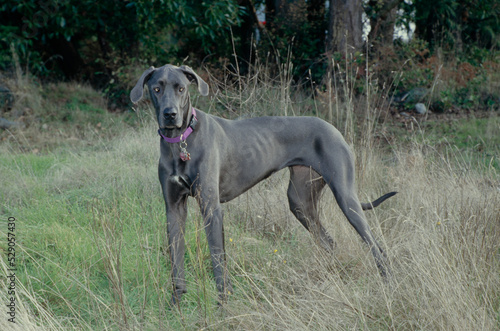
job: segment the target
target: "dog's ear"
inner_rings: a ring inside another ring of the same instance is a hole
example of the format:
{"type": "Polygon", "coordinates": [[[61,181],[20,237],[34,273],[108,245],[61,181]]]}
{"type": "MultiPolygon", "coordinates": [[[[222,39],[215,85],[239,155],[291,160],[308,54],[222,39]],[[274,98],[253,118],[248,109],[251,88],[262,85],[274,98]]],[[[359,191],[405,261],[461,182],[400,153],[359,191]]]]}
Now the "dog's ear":
{"type": "Polygon", "coordinates": [[[145,71],[144,72],[141,76],[136,84],[132,90],[131,89],[130,98],[131,100],[134,104],[141,100],[143,96],[144,84],[148,81],[152,74],[155,70],[154,66],[151,66],[150,68],[145,71]]]}
{"type": "Polygon", "coordinates": [[[196,84],[201,95],[203,96],[207,96],[209,92],[209,87],[207,83],[193,71],[190,67],[183,65],[178,68],[185,74],[185,75],[190,82],[196,84]]]}

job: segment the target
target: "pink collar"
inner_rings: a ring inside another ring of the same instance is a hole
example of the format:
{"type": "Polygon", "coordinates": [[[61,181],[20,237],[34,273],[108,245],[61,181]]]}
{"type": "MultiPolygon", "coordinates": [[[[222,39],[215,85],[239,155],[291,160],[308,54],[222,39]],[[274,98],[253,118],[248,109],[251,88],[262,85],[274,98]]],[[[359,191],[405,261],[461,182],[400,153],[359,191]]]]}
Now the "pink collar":
{"type": "Polygon", "coordinates": [[[164,136],[161,132],[159,128],[158,133],[166,142],[171,143],[177,143],[186,140],[189,135],[194,131],[194,127],[195,127],[198,121],[194,107],[192,107],[192,116],[188,128],[179,136],[171,138],[164,136]]]}

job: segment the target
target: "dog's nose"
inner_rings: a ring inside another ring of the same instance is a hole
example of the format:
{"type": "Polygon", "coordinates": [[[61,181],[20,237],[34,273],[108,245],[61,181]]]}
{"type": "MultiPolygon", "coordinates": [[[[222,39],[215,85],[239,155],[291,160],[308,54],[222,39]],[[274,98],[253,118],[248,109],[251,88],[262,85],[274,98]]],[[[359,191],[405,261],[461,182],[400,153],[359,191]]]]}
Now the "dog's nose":
{"type": "Polygon", "coordinates": [[[171,120],[175,118],[177,114],[177,112],[173,107],[169,107],[164,109],[163,114],[164,118],[168,120],[171,120]]]}

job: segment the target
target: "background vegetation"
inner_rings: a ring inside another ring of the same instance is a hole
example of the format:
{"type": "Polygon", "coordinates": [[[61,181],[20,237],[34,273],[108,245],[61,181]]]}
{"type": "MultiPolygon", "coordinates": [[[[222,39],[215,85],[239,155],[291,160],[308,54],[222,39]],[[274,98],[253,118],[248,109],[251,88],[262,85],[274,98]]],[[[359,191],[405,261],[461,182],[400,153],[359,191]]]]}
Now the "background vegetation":
{"type": "MultiPolygon", "coordinates": [[[[18,253],[17,326],[0,317],[1,330],[133,330],[180,330],[203,329],[273,330],[418,329],[496,330],[500,328],[500,154],[498,4],[494,1],[441,1],[438,7],[426,1],[354,1],[370,19],[369,42],[342,41],[342,23],[323,1],[110,1],[105,3],[64,1],[8,1],[0,4],[0,84],[7,87],[14,99],[4,101],[1,116],[24,124],[0,132],[0,237],[6,238],[8,216],[15,216],[18,253]],[[216,307],[217,296],[201,218],[195,202],[189,204],[186,264],[188,291],[179,311],[168,306],[171,290],[170,267],[167,250],[164,207],[157,179],[158,142],[152,108],[147,101],[133,108],[126,102],[130,88],[145,67],[167,63],[190,64],[211,84],[211,96],[201,99],[192,88],[193,104],[204,111],[228,118],[265,115],[319,116],[338,127],[355,152],[358,192],[363,202],[394,189],[400,193],[367,215],[371,227],[388,252],[394,278],[390,287],[382,283],[369,252],[339,210],[331,193],[325,191],[321,205],[321,220],[338,244],[334,255],[321,250],[288,210],[286,194],[288,171],[279,172],[241,197],[225,205],[226,245],[235,292],[223,308],[216,307]],[[412,21],[417,26],[410,42],[389,39],[395,26],[409,27],[412,21]],[[253,10],[262,4],[269,10],[265,25],[258,25],[253,10]],[[417,101],[433,110],[420,116],[413,111],[417,101]],[[251,34],[260,32],[259,43],[251,34]]],[[[7,276],[5,240],[0,240],[0,273],[7,276]]],[[[0,302],[7,301],[5,276],[0,278],[0,302]]],[[[347,16],[360,11],[339,6],[347,16]]]]}
{"type": "Polygon", "coordinates": [[[166,63],[184,63],[196,67],[204,64],[214,70],[223,68],[225,64],[231,64],[235,73],[246,74],[249,66],[257,61],[273,66],[277,75],[281,66],[291,62],[291,72],[295,82],[323,88],[333,66],[350,60],[357,68],[362,87],[365,75],[378,80],[379,86],[389,86],[395,80],[389,73],[403,69],[409,78],[392,87],[396,92],[408,91],[416,85],[429,89],[437,79],[449,82],[455,78],[441,75],[441,65],[461,77],[461,86],[450,86],[446,92],[453,102],[463,107],[462,95],[476,96],[475,106],[498,105],[499,94],[484,96],[474,90],[492,72],[498,72],[498,57],[500,29],[500,6],[496,0],[464,1],[419,1],[388,0],[352,1],[223,0],[209,1],[169,0],[110,1],[106,2],[65,0],[28,0],[22,1],[6,0],[0,6],[0,68],[7,70],[12,69],[12,51],[17,52],[22,69],[46,80],[73,80],[84,81],[107,94],[111,108],[125,108],[128,102],[127,91],[135,76],[137,67],[160,66],[166,63]],[[410,37],[411,43],[402,41],[406,35],[410,37]],[[263,16],[259,19],[257,13],[265,13],[265,22],[263,16]]]}

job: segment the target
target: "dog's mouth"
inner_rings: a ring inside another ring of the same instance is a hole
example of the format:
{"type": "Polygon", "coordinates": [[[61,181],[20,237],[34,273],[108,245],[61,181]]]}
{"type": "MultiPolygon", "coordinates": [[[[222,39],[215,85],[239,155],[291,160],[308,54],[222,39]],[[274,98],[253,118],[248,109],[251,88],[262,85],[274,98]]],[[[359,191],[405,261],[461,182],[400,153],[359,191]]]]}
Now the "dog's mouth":
{"type": "Polygon", "coordinates": [[[160,128],[160,131],[162,135],[168,136],[170,135],[169,132],[171,132],[175,129],[174,128],[170,128],[162,127],[164,128],[160,128]]]}
{"type": "Polygon", "coordinates": [[[166,131],[171,130],[181,129],[182,125],[182,121],[174,120],[160,120],[158,124],[159,124],[159,128],[166,131]]]}
{"type": "Polygon", "coordinates": [[[172,125],[166,125],[168,126],[163,126],[159,128],[161,133],[165,135],[169,132],[173,130],[178,130],[182,128],[180,126],[172,125]]]}
{"type": "Polygon", "coordinates": [[[158,120],[159,127],[160,129],[165,130],[171,130],[180,129],[182,125],[182,121],[174,120],[160,120],[159,122],[158,120]]]}

